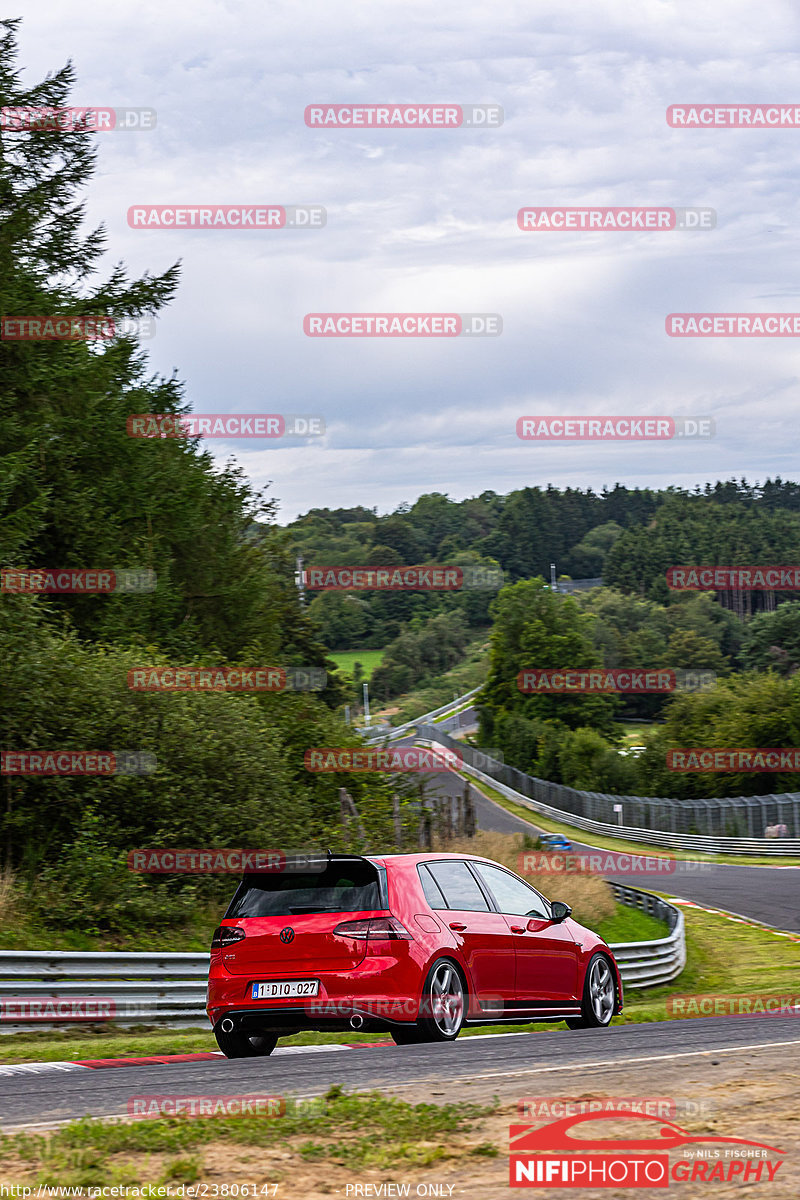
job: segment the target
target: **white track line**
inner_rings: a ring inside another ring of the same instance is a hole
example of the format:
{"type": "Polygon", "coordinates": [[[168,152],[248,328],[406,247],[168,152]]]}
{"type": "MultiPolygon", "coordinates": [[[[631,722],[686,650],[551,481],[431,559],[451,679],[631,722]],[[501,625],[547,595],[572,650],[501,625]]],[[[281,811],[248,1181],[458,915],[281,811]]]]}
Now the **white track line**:
{"type": "MultiPolygon", "coordinates": [[[[469,1076],[471,1080],[576,1070],[593,1069],[676,1059],[781,1047],[800,1044],[800,1039],[779,1042],[747,1044],[739,1046],[716,1049],[621,1059],[602,1060],[595,1062],[579,1062],[564,1065],[520,1070],[508,1070],[469,1076]]],[[[60,1121],[40,1122],[14,1126],[6,1126],[3,1131],[8,1134],[27,1130],[59,1128],[72,1122],[77,1118],[67,1118],[60,1121]]],[[[405,1083],[382,1085],[393,1091],[419,1086],[430,1081],[430,1076],[405,1083]]],[[[92,1119],[106,1121],[131,1121],[130,1115],[125,1113],[96,1116],[92,1119]]],[[[326,1093],[306,1093],[292,1098],[296,1101],[315,1099],[326,1093]]]]}
{"type": "MultiPolygon", "coordinates": [[[[603,1060],[592,1062],[578,1062],[555,1066],[521,1069],[508,1068],[505,1070],[470,1076],[470,1080],[488,1079],[500,1077],[549,1073],[605,1067],[611,1067],[693,1057],[697,1057],[751,1050],[780,1047],[800,1044],[800,1039],[793,1039],[788,1041],[748,1044],[732,1047],[626,1058],[603,1060]]],[[[417,1086],[428,1079],[402,1084],[390,1085],[393,1091],[401,1087],[417,1086]]]]}

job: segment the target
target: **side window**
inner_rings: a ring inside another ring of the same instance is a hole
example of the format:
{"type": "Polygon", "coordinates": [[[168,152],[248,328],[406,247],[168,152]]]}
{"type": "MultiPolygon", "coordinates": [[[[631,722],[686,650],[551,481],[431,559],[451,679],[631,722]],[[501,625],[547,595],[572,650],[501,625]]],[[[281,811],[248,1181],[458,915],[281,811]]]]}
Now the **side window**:
{"type": "Polygon", "coordinates": [[[455,860],[429,863],[428,868],[451,909],[473,911],[489,911],[489,906],[477,882],[464,862],[455,860]]]}
{"type": "Polygon", "coordinates": [[[495,899],[501,912],[510,915],[525,915],[549,919],[550,915],[542,898],[525,883],[506,871],[499,868],[481,863],[472,863],[473,867],[487,885],[495,899]]]}
{"type": "Polygon", "coordinates": [[[427,868],[423,863],[418,866],[418,872],[425,898],[432,909],[447,909],[447,904],[439,888],[427,868]]]}

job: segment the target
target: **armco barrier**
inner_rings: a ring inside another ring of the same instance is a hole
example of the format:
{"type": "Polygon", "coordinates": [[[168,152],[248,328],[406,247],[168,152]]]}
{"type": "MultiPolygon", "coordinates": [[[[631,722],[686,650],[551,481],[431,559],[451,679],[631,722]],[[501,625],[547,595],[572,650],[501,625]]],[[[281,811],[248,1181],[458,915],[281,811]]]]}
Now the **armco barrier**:
{"type": "MultiPolygon", "coordinates": [[[[60,1024],[74,1026],[91,1022],[88,1016],[78,1020],[69,1015],[43,1019],[24,1019],[19,1001],[57,1002],[65,1013],[69,1006],[91,998],[105,1006],[106,1017],[121,1026],[145,1024],[208,1024],[205,1009],[206,986],[209,958],[207,954],[163,953],[0,951],[0,1034],[23,1029],[45,1029],[60,1024]],[[13,1011],[7,1002],[14,1000],[13,1011]]],[[[666,921],[670,928],[669,937],[653,941],[612,945],[626,988],[642,988],[673,980],[683,969],[686,959],[683,913],[662,899],[636,889],[612,885],[619,902],[643,910],[666,921]]]]}
{"type": "Polygon", "coordinates": [[[187,1023],[205,1019],[205,1002],[209,955],[202,953],[0,951],[0,1030],[18,1028],[46,1028],[53,1024],[77,1025],[86,1023],[87,1017],[80,1019],[67,1015],[53,1022],[46,1019],[23,1018],[22,1010],[33,1002],[59,1001],[67,1012],[70,1001],[76,1010],[85,1009],[81,1001],[93,1000],[101,1014],[98,1020],[111,1020],[122,1026],[157,1023],[187,1023]]]}
{"type": "Polygon", "coordinates": [[[531,776],[499,762],[452,737],[434,725],[417,724],[419,742],[457,750],[462,755],[464,772],[482,781],[523,807],[576,828],[617,838],[669,848],[714,853],[800,856],[800,793],[725,798],[681,800],[617,795],[582,791],[531,776]],[[762,831],[770,825],[784,824],[793,836],[778,838],[712,833],[715,824],[724,828],[726,824],[744,828],[753,835],[756,824],[762,831]],[[613,815],[614,805],[622,805],[622,822],[597,818],[613,815]],[[646,816],[652,824],[631,824],[629,814],[641,818],[646,816]],[[706,832],[685,832],[686,825],[706,826],[706,832]],[[473,768],[470,759],[480,753],[481,770],[473,768]]]}
{"type": "Polygon", "coordinates": [[[411,732],[421,724],[424,724],[439,716],[458,710],[465,702],[473,697],[481,690],[479,686],[444,705],[400,726],[376,733],[368,729],[361,728],[360,731],[367,741],[379,741],[387,737],[391,740],[411,732]],[[369,737],[371,731],[373,736],[369,737]]]}
{"type": "Polygon", "coordinates": [[[686,950],[684,917],[681,911],[663,899],[638,889],[611,883],[616,899],[621,903],[638,909],[666,922],[670,930],[669,935],[662,939],[644,942],[614,944],[612,948],[620,970],[624,986],[628,988],[642,988],[665,983],[677,977],[686,966],[686,950]]]}

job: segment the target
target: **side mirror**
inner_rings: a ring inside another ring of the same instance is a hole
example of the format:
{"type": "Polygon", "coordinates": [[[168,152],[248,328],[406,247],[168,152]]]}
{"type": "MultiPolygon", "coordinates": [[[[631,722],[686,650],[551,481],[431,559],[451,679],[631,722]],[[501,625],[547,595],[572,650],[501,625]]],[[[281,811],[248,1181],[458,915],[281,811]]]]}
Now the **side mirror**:
{"type": "Polygon", "coordinates": [[[551,919],[554,924],[561,923],[573,913],[571,907],[565,903],[560,901],[553,901],[551,904],[551,919]]]}

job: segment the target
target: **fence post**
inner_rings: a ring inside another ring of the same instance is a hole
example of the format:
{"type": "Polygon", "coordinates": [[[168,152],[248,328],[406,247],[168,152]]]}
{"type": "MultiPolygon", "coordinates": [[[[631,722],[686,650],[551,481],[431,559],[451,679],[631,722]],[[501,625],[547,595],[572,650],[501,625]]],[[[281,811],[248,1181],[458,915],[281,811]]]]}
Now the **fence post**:
{"type": "Polygon", "coordinates": [[[430,851],[432,848],[432,838],[431,813],[424,799],[421,812],[419,830],[419,843],[421,851],[430,851]]]}
{"type": "Polygon", "coordinates": [[[476,818],[474,802],[470,785],[468,781],[465,784],[463,800],[464,810],[464,828],[465,836],[469,838],[474,837],[476,830],[476,818]]]}
{"type": "Polygon", "coordinates": [[[355,822],[357,833],[361,840],[362,847],[366,845],[366,835],[364,827],[357,808],[354,801],[345,788],[340,788],[339,791],[341,808],[348,816],[352,816],[355,822]]]}
{"type": "Polygon", "coordinates": [[[348,850],[350,847],[350,815],[345,797],[346,793],[345,788],[339,788],[340,815],[340,823],[342,830],[342,834],[343,842],[348,850]]]}

